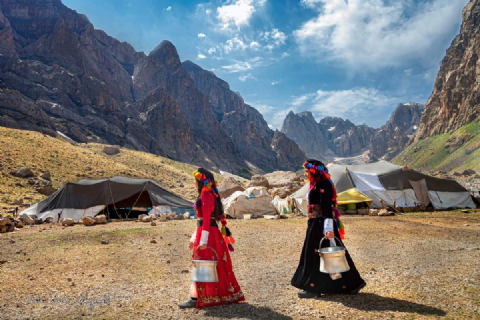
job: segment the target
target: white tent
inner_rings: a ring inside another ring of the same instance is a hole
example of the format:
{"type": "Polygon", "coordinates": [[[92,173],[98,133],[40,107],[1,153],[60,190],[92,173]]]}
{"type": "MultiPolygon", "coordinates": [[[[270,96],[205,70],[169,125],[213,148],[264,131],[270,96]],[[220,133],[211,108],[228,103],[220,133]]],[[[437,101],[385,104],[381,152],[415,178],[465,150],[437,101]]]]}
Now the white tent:
{"type": "Polygon", "coordinates": [[[237,191],[229,197],[222,200],[224,206],[224,210],[227,215],[237,218],[242,218],[244,214],[251,214],[263,216],[269,214],[276,214],[276,210],[272,203],[272,200],[270,195],[265,187],[252,187],[247,189],[244,191],[237,191]]]}

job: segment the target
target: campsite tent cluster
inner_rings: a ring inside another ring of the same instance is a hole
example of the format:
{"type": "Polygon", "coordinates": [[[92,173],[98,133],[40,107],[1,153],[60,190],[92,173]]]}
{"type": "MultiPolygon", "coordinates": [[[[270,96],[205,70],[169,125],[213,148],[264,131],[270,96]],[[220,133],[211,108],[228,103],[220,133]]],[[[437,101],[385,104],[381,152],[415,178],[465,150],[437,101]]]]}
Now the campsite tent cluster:
{"type": "MultiPolygon", "coordinates": [[[[338,193],[339,204],[365,203],[371,208],[397,207],[404,208],[425,207],[430,205],[436,209],[463,208],[476,208],[469,191],[453,180],[436,178],[383,161],[377,163],[362,165],[344,165],[328,164],[329,171],[338,193]]],[[[191,203],[167,191],[152,180],[117,177],[111,179],[95,180],[82,180],[76,183],[68,183],[48,198],[21,212],[42,219],[51,217],[55,220],[62,218],[71,218],[76,222],[87,216],[94,216],[100,212],[118,214],[120,208],[147,207],[153,208],[152,212],[169,210],[173,208],[184,209],[192,209],[191,203]]],[[[280,213],[281,214],[299,210],[306,212],[306,198],[309,188],[308,183],[289,197],[281,200],[277,195],[273,200],[265,187],[250,187],[243,191],[237,191],[223,200],[225,212],[232,217],[241,218],[244,214],[265,215],[280,213]]],[[[127,217],[131,210],[126,213],[127,217]]]]}
{"type": "MultiPolygon", "coordinates": [[[[328,169],[337,191],[339,204],[367,202],[370,208],[398,207],[403,208],[425,207],[429,205],[438,210],[453,208],[475,208],[470,193],[455,180],[437,178],[384,161],[362,165],[345,165],[329,164],[328,169]]],[[[309,187],[306,185],[291,196],[303,210],[307,210],[305,199],[309,187]]]]}

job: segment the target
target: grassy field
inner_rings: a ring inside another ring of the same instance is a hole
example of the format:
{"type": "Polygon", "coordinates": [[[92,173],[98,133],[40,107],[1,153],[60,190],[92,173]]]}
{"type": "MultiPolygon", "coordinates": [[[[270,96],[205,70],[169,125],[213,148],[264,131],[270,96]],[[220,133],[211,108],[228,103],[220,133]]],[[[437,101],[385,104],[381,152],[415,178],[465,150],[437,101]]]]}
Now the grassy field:
{"type": "Polygon", "coordinates": [[[452,133],[434,136],[420,141],[410,146],[402,153],[395,158],[393,162],[399,165],[407,165],[411,168],[432,172],[439,170],[450,173],[464,169],[472,169],[480,172],[480,123],[476,122],[473,122],[460,128],[452,133]],[[466,140],[458,149],[450,151],[448,147],[450,141],[462,138],[466,140]]]}
{"type": "Polygon", "coordinates": [[[88,227],[81,225],[65,228],[58,225],[35,225],[10,234],[0,234],[0,260],[7,260],[0,267],[0,319],[285,319],[455,319],[480,319],[480,212],[471,209],[468,214],[459,211],[420,213],[389,217],[349,216],[344,217],[347,233],[345,243],[361,275],[368,285],[358,296],[329,295],[316,299],[297,299],[297,290],[289,284],[299,260],[307,223],[307,219],[267,220],[230,220],[229,225],[237,241],[232,257],[235,273],[247,301],[238,305],[179,311],[176,304],[188,298],[191,256],[186,244],[195,227],[195,221],[178,221],[160,222],[155,227],[139,222],[118,222],[88,227]],[[101,244],[101,240],[107,240],[109,244],[101,244]]]}
{"type": "MultiPolygon", "coordinates": [[[[96,144],[85,144],[73,145],[59,138],[55,138],[36,132],[17,130],[0,127],[0,181],[0,209],[13,207],[14,199],[23,198],[25,203],[35,203],[46,197],[38,193],[27,183],[27,179],[16,178],[8,173],[11,171],[15,171],[24,166],[29,167],[37,175],[48,170],[51,174],[53,186],[57,189],[67,182],[74,182],[84,179],[101,179],[116,176],[123,176],[135,178],[149,178],[158,182],[166,189],[187,199],[192,200],[196,197],[191,173],[197,168],[195,166],[175,161],[159,156],[127,149],[121,149],[120,155],[108,156],[102,152],[104,145],[96,144]]],[[[221,176],[217,175],[217,179],[221,180],[221,176]]]]}

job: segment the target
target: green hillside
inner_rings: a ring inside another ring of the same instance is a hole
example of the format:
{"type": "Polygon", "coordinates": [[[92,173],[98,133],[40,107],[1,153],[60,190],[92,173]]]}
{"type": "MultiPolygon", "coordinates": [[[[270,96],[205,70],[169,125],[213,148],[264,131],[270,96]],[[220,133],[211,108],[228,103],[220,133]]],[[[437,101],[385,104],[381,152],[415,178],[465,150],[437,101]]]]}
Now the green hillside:
{"type": "Polygon", "coordinates": [[[393,160],[394,163],[400,165],[406,165],[410,168],[430,172],[443,171],[450,173],[464,169],[472,169],[480,173],[480,123],[474,121],[460,128],[454,132],[430,137],[411,145],[393,160]]]}

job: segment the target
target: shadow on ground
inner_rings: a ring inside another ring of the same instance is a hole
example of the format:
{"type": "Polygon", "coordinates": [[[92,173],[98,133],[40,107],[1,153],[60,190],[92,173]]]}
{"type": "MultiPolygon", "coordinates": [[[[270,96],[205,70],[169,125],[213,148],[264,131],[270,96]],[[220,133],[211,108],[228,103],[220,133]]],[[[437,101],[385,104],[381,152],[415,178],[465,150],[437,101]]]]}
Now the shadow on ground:
{"type": "Polygon", "coordinates": [[[224,306],[212,307],[208,308],[203,316],[212,317],[224,319],[241,318],[252,319],[261,319],[284,320],[292,320],[293,318],[282,314],[275,311],[267,307],[260,307],[252,305],[248,303],[238,303],[240,304],[228,305],[224,306]]]}
{"type": "Polygon", "coordinates": [[[356,296],[334,295],[325,295],[318,299],[334,302],[342,304],[347,307],[365,311],[388,311],[397,312],[414,313],[422,315],[428,315],[445,316],[446,312],[441,309],[404,300],[386,297],[371,293],[360,293],[356,296]]]}

